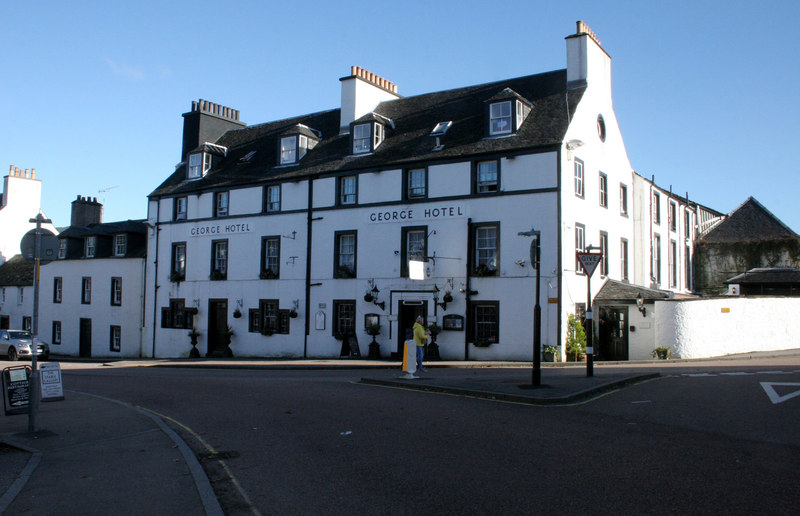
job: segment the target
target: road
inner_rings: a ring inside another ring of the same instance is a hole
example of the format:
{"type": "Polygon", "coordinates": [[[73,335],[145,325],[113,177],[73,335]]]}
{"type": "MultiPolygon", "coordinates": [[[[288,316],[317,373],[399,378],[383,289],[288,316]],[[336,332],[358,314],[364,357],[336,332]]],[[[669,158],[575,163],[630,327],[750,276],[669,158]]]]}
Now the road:
{"type": "MultiPolygon", "coordinates": [[[[166,417],[202,459],[226,514],[575,514],[666,513],[795,514],[800,506],[800,395],[800,356],[774,360],[659,365],[662,377],[569,406],[533,406],[359,384],[363,370],[202,370],[151,368],[65,369],[64,380],[69,389],[100,395],[143,407],[166,417]]],[[[621,368],[651,371],[653,366],[631,364],[621,368]]]]}

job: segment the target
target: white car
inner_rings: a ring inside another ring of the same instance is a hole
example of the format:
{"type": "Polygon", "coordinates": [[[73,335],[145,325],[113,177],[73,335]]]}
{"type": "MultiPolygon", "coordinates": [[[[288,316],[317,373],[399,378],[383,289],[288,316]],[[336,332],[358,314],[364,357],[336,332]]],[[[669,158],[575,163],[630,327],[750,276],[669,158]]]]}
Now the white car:
{"type": "MultiPolygon", "coordinates": [[[[19,358],[24,357],[31,358],[32,354],[31,348],[33,339],[31,332],[24,330],[18,330],[4,329],[0,331],[0,356],[4,356],[11,361],[15,361],[19,358]]],[[[49,358],[49,345],[37,339],[36,350],[37,358],[45,360],[49,358]]]]}

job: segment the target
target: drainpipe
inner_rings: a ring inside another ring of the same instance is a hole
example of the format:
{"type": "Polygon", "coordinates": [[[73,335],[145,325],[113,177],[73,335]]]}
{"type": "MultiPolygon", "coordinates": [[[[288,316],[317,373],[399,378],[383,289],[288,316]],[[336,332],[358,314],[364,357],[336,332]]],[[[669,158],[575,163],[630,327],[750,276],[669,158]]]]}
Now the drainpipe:
{"type": "Polygon", "coordinates": [[[152,351],[151,357],[155,359],[157,319],[157,292],[159,287],[158,282],[158,264],[160,224],[160,198],[157,199],[156,219],[155,224],[153,227],[155,234],[155,246],[154,273],[153,278],[154,282],[153,301],[153,317],[152,322],[153,326],[152,335],[152,351]]]}
{"type": "Polygon", "coordinates": [[[311,279],[311,259],[313,212],[313,177],[310,176],[308,180],[307,222],[306,266],[305,277],[305,301],[304,305],[305,315],[305,323],[304,345],[303,358],[307,358],[308,339],[310,332],[310,301],[311,279]]]}
{"type": "Polygon", "coordinates": [[[464,359],[465,361],[469,360],[469,340],[468,336],[471,332],[469,330],[472,320],[470,312],[471,285],[470,281],[471,277],[470,271],[472,263],[472,256],[471,252],[472,248],[472,219],[468,217],[467,222],[468,235],[467,236],[467,249],[465,283],[465,300],[466,304],[464,342],[464,359]]]}

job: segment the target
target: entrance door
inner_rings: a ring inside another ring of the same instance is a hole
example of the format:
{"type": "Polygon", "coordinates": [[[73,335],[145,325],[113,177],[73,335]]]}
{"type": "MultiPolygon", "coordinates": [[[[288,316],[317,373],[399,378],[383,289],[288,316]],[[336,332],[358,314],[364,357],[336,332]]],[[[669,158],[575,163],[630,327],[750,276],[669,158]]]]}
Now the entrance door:
{"type": "Polygon", "coordinates": [[[0,316],[0,329],[10,329],[10,319],[8,315],[4,315],[0,316]]]}
{"type": "Polygon", "coordinates": [[[619,361],[628,360],[628,307],[602,307],[600,310],[599,333],[599,360],[606,360],[619,361]]]}
{"type": "Polygon", "coordinates": [[[427,301],[400,301],[399,306],[396,357],[402,357],[404,342],[407,338],[411,338],[411,333],[417,316],[422,316],[426,318],[427,325],[427,301]]]}
{"type": "Polygon", "coordinates": [[[228,344],[227,337],[228,320],[227,317],[227,299],[210,299],[209,304],[208,337],[208,350],[206,356],[225,356],[228,344]]]}
{"type": "Polygon", "coordinates": [[[79,356],[83,358],[88,358],[92,356],[91,352],[92,330],[92,319],[80,318],[79,325],[79,356]]]}

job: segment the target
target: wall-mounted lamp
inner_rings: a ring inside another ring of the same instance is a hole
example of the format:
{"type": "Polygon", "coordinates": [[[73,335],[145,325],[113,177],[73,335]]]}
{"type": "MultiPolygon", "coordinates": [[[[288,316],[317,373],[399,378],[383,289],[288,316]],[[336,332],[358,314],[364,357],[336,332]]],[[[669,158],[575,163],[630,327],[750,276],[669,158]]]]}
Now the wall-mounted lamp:
{"type": "Polygon", "coordinates": [[[646,317],[646,309],[644,306],[644,300],[641,294],[641,292],[636,298],[636,305],[639,311],[642,313],[643,317],[646,317]]]}

